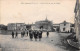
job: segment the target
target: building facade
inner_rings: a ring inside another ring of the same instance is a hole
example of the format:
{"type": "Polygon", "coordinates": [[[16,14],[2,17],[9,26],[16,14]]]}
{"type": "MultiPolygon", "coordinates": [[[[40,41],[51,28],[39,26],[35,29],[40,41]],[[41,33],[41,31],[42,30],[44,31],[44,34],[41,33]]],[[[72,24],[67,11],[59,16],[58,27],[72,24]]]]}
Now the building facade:
{"type": "Polygon", "coordinates": [[[61,23],[60,24],[60,29],[59,27],[60,30],[58,31],[63,32],[70,32],[71,28],[71,23],[65,21],[61,23]]]}
{"type": "Polygon", "coordinates": [[[53,28],[56,32],[57,30],[60,26],[59,24],[58,24],[53,24],[53,28]]]}
{"type": "Polygon", "coordinates": [[[45,20],[35,22],[35,28],[38,29],[42,29],[44,31],[52,31],[53,25],[52,21],[50,21],[46,18],[45,20]]]}
{"type": "Polygon", "coordinates": [[[9,23],[7,27],[8,30],[26,30],[26,26],[25,23],[9,23]]]}
{"type": "Polygon", "coordinates": [[[75,15],[75,20],[74,18],[75,22],[75,26],[76,38],[79,42],[80,40],[80,0],[76,0],[75,11],[74,9],[75,15]]]}

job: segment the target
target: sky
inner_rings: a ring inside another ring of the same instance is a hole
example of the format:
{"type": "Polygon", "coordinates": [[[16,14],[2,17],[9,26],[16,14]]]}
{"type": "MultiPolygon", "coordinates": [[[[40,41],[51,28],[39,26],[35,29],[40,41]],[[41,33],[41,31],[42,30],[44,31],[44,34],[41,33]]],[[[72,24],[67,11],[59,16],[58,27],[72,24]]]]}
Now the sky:
{"type": "Polygon", "coordinates": [[[0,8],[1,6],[0,11],[0,17],[1,21],[0,19],[0,24],[4,24],[7,25],[9,23],[22,23],[31,24],[37,22],[35,21],[45,20],[47,16],[47,19],[53,22],[53,24],[55,24],[63,22],[65,20],[68,22],[74,23],[74,18],[75,16],[74,11],[76,0],[0,0],[0,8]]]}

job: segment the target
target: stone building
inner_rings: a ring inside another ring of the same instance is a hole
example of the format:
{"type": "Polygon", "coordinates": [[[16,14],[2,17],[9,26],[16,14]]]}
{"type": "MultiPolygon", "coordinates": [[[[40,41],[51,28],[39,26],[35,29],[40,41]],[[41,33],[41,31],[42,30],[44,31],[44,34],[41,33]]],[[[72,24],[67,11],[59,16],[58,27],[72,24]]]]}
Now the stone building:
{"type": "Polygon", "coordinates": [[[16,23],[9,23],[7,26],[7,30],[16,30],[16,23]]]}
{"type": "Polygon", "coordinates": [[[53,28],[56,32],[57,30],[60,26],[59,24],[58,24],[53,24],[53,28]]]}
{"type": "Polygon", "coordinates": [[[70,32],[71,27],[71,23],[65,21],[61,23],[60,24],[60,32],[70,32]]]}
{"type": "Polygon", "coordinates": [[[7,27],[8,30],[18,30],[16,31],[20,30],[18,31],[22,30],[26,30],[26,26],[25,23],[9,23],[7,27]]]}
{"type": "Polygon", "coordinates": [[[38,29],[42,29],[44,31],[52,31],[53,25],[52,21],[50,21],[46,18],[45,20],[35,22],[35,28],[38,29]]]}

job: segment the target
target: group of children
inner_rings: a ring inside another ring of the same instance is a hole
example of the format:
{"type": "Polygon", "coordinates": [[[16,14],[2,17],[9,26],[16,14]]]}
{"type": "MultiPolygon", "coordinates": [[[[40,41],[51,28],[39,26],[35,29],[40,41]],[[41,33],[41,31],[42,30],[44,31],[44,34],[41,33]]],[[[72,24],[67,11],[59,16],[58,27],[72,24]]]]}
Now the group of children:
{"type": "MultiPolygon", "coordinates": [[[[28,31],[22,31],[21,34],[22,39],[25,35],[26,33],[28,37],[29,36],[29,37],[32,42],[33,38],[34,38],[36,42],[38,38],[40,42],[41,41],[42,35],[43,32],[40,30],[30,30],[28,31]],[[29,34],[30,35],[28,35],[28,34],[29,34]]],[[[12,32],[12,38],[17,38],[18,36],[18,32],[12,32]]],[[[47,34],[47,38],[49,34],[49,33],[50,32],[45,33],[47,34]]]]}
{"type": "Polygon", "coordinates": [[[36,42],[38,38],[40,42],[41,40],[43,31],[42,33],[42,31],[32,30],[30,31],[29,32],[30,41],[31,40],[34,38],[36,42]]]}

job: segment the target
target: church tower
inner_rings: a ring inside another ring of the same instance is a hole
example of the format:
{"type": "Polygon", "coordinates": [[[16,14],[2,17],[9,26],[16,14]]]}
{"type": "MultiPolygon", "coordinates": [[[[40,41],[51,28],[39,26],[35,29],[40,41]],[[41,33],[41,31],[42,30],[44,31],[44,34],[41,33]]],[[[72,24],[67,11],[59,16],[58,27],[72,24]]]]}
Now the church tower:
{"type": "Polygon", "coordinates": [[[46,17],[45,21],[48,21],[47,16],[46,17]]]}

